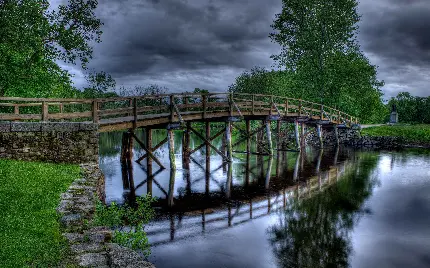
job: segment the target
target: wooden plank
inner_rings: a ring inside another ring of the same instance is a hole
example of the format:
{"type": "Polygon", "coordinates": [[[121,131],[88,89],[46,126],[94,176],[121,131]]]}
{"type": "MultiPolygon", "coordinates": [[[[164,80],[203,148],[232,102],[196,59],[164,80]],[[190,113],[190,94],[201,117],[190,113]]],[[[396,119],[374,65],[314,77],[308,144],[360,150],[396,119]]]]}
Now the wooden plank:
{"type": "Polygon", "coordinates": [[[90,111],[86,112],[82,112],[66,113],[61,113],[49,114],[49,118],[52,119],[68,119],[83,118],[92,117],[92,112],[90,111]]]}

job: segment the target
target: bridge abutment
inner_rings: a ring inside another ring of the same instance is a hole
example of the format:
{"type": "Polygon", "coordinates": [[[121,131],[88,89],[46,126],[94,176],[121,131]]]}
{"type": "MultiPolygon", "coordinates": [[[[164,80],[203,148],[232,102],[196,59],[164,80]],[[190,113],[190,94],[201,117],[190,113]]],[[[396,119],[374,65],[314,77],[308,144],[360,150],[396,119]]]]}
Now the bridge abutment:
{"type": "Polygon", "coordinates": [[[14,159],[18,160],[51,162],[62,163],[98,163],[99,141],[98,125],[93,123],[63,122],[0,122],[0,158],[14,159]]]}

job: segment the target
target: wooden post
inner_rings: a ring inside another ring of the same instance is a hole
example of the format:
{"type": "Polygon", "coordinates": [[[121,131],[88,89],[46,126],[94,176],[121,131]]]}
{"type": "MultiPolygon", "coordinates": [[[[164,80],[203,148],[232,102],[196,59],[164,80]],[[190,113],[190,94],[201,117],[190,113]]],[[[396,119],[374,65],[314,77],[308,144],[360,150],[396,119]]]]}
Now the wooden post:
{"type": "Polygon", "coordinates": [[[45,122],[48,120],[48,105],[44,100],[42,103],[42,121],[45,122]]]}
{"type": "Polygon", "coordinates": [[[203,96],[202,94],[202,98],[203,112],[203,119],[207,118],[206,117],[207,103],[207,96],[205,93],[203,96]]]}
{"type": "Polygon", "coordinates": [[[231,123],[230,121],[226,123],[226,132],[227,154],[228,161],[231,162],[232,160],[232,145],[231,128],[231,123]]]}
{"type": "Polygon", "coordinates": [[[255,97],[256,96],[252,95],[252,113],[251,111],[252,115],[254,115],[255,111],[255,97]]]}
{"type": "Polygon", "coordinates": [[[133,98],[133,118],[134,116],[133,120],[134,118],[133,123],[133,128],[136,129],[137,125],[137,98],[133,98]]]}
{"type": "Polygon", "coordinates": [[[296,181],[298,180],[299,168],[300,158],[301,154],[300,151],[297,155],[295,164],[293,176],[293,180],[296,181]]]}
{"type": "Polygon", "coordinates": [[[280,143],[281,145],[281,125],[282,121],[280,120],[278,120],[277,123],[277,148],[279,149],[281,148],[280,143]]]}
{"type": "Polygon", "coordinates": [[[232,163],[230,162],[229,161],[228,166],[227,178],[226,185],[226,198],[229,199],[231,198],[231,194],[232,178],[232,163]]]}
{"type": "Polygon", "coordinates": [[[339,142],[338,129],[336,123],[334,126],[334,131],[336,143],[337,148],[339,146],[339,142]]]}
{"type": "Polygon", "coordinates": [[[301,148],[301,147],[299,135],[299,124],[297,120],[296,120],[294,124],[295,124],[295,133],[296,145],[299,151],[301,148]]]}
{"type": "Polygon", "coordinates": [[[306,125],[305,123],[301,123],[301,130],[300,134],[301,146],[303,148],[305,148],[305,131],[306,125]]]}
{"type": "Polygon", "coordinates": [[[122,163],[126,161],[127,151],[128,147],[129,149],[128,143],[129,139],[128,136],[128,132],[123,132],[121,146],[121,155],[120,160],[122,163]]]}
{"type": "Polygon", "coordinates": [[[233,115],[233,96],[231,92],[229,95],[229,102],[228,100],[229,104],[229,117],[232,117],[233,115]]]}
{"type": "Polygon", "coordinates": [[[246,146],[246,150],[248,155],[249,155],[251,151],[251,147],[250,140],[251,139],[250,134],[251,134],[250,131],[250,120],[246,120],[246,132],[248,137],[246,143],[247,141],[246,146]]]}
{"type": "Polygon", "coordinates": [[[170,168],[175,170],[176,168],[175,158],[174,149],[174,133],[173,129],[168,129],[168,142],[169,152],[170,168]]]}
{"type": "Polygon", "coordinates": [[[324,110],[324,106],[321,104],[320,119],[321,120],[325,119],[324,118],[323,114],[324,110]]]}
{"type": "Polygon", "coordinates": [[[268,190],[269,190],[271,175],[272,168],[273,162],[273,157],[271,156],[269,157],[268,166],[266,171],[265,184],[265,189],[268,190]]]}
{"type": "Polygon", "coordinates": [[[95,100],[93,100],[92,105],[92,111],[93,123],[97,123],[99,122],[98,113],[98,102],[95,100]]]}
{"type": "Polygon", "coordinates": [[[323,140],[321,126],[320,124],[317,124],[317,134],[319,141],[320,148],[323,148],[323,140]]]}
{"type": "Polygon", "coordinates": [[[129,129],[128,134],[129,132],[128,137],[129,139],[128,144],[128,148],[127,159],[131,160],[133,157],[133,135],[130,133],[133,133],[133,130],[131,129],[129,129]]]}
{"type": "MultiPolygon", "coordinates": [[[[206,155],[206,172],[210,172],[210,158],[211,148],[209,144],[210,143],[206,143],[206,149],[205,147],[206,155]]],[[[206,122],[206,139],[209,140],[211,139],[210,132],[210,122],[206,122]]]]}
{"type": "MultiPolygon", "coordinates": [[[[152,188],[153,164],[153,160],[152,158],[148,156],[146,160],[147,162],[147,193],[151,193],[152,195],[152,188]]],[[[150,128],[146,128],[145,131],[145,143],[148,151],[151,153],[153,152],[152,137],[152,129],[150,128]]]]}
{"type": "Polygon", "coordinates": [[[289,105],[288,100],[289,99],[286,99],[285,108],[285,116],[288,116],[289,105]]]}
{"type": "Polygon", "coordinates": [[[190,137],[191,129],[190,131],[191,123],[192,122],[187,122],[186,125],[186,129],[183,135],[183,147],[182,152],[183,162],[184,168],[189,169],[189,165],[190,159],[189,160],[190,154],[190,137]]]}
{"type": "Polygon", "coordinates": [[[268,120],[267,119],[265,123],[266,125],[266,132],[268,143],[269,149],[268,147],[270,155],[273,155],[273,147],[271,133],[271,122],[268,120]]]}
{"type": "Polygon", "coordinates": [[[174,95],[170,95],[170,120],[168,121],[173,122],[174,120],[174,95]]]}
{"type": "Polygon", "coordinates": [[[170,172],[169,188],[168,195],[168,206],[171,207],[174,205],[174,187],[175,181],[176,169],[171,169],[170,172]]]}

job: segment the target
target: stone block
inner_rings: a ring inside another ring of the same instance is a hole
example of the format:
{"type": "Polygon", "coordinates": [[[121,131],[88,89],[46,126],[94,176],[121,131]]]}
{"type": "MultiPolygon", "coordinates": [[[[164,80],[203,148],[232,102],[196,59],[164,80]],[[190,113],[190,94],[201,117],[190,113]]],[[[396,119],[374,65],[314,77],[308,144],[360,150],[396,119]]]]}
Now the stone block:
{"type": "Polygon", "coordinates": [[[80,123],[74,122],[48,122],[42,124],[42,131],[47,132],[53,131],[62,132],[74,132],[79,131],[80,127],[80,123]]]}
{"type": "Polygon", "coordinates": [[[0,132],[10,132],[11,130],[11,123],[9,122],[0,122],[0,132]]]}
{"type": "Polygon", "coordinates": [[[109,267],[108,264],[108,259],[106,255],[107,254],[99,253],[87,253],[76,257],[77,261],[80,267],[109,267]]]}
{"type": "Polygon", "coordinates": [[[99,126],[97,125],[99,124],[91,123],[81,122],[80,124],[80,128],[78,128],[82,131],[97,131],[99,126]]]}
{"type": "Polygon", "coordinates": [[[35,122],[11,122],[11,132],[39,132],[41,131],[41,127],[43,123],[35,122]]]}

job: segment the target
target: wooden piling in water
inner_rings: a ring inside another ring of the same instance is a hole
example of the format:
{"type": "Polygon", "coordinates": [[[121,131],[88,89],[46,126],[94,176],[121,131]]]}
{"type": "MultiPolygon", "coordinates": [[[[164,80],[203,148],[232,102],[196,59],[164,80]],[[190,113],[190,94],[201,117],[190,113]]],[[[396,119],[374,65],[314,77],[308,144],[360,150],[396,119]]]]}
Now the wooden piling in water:
{"type": "Polygon", "coordinates": [[[176,168],[174,149],[174,133],[173,129],[169,129],[167,130],[168,138],[169,156],[170,164],[170,168],[175,170],[176,168]]]}
{"type": "Polygon", "coordinates": [[[338,129],[337,125],[335,123],[334,127],[334,131],[336,143],[336,146],[339,146],[339,142],[338,129]]]}
{"type": "Polygon", "coordinates": [[[233,161],[232,160],[232,145],[231,128],[231,123],[230,121],[226,123],[226,137],[227,157],[229,162],[233,161]]]}
{"type": "Polygon", "coordinates": [[[317,124],[316,129],[317,127],[317,134],[319,141],[320,148],[323,148],[323,140],[321,126],[320,124],[317,124]]]}
{"type": "Polygon", "coordinates": [[[272,140],[271,127],[271,123],[268,119],[265,123],[266,125],[266,133],[268,142],[268,146],[269,154],[272,155],[273,155],[273,147],[272,140]]]}
{"type": "MultiPolygon", "coordinates": [[[[151,194],[152,195],[153,169],[153,160],[150,156],[146,157],[147,163],[147,194],[151,194]]],[[[152,143],[152,129],[150,128],[146,128],[145,131],[145,142],[147,149],[151,154],[153,150],[152,143]]]]}
{"type": "Polygon", "coordinates": [[[294,122],[295,126],[295,137],[297,149],[300,151],[301,149],[301,147],[299,135],[299,124],[297,120],[294,122]]]}
{"type": "Polygon", "coordinates": [[[250,138],[251,140],[250,133],[251,135],[250,130],[250,120],[246,120],[246,133],[248,137],[246,141],[246,148],[247,154],[251,153],[251,149],[250,142],[251,144],[250,138]]]}
{"type": "MultiPolygon", "coordinates": [[[[206,143],[205,147],[206,157],[206,171],[207,173],[210,172],[210,158],[211,148],[209,143],[206,143]]],[[[210,127],[210,123],[208,120],[206,123],[206,138],[209,142],[211,140],[210,127]]]]}

